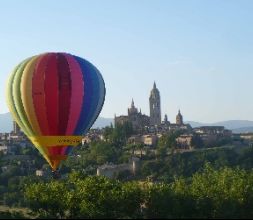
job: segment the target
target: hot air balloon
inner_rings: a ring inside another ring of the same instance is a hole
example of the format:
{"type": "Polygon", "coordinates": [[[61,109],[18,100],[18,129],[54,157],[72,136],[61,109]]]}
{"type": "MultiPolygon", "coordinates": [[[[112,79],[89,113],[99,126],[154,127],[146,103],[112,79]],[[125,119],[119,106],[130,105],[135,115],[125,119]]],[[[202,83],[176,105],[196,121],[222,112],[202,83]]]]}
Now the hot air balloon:
{"type": "Polygon", "coordinates": [[[10,111],[13,117],[24,133],[31,141],[51,166],[52,170],[56,171],[61,161],[66,159],[72,148],[80,143],[84,135],[91,127],[97,118],[103,106],[105,95],[105,85],[102,76],[97,68],[92,64],[86,60],[80,57],[66,53],[46,53],[28,58],[17,65],[11,74],[7,86],[7,103],[10,111]]]}

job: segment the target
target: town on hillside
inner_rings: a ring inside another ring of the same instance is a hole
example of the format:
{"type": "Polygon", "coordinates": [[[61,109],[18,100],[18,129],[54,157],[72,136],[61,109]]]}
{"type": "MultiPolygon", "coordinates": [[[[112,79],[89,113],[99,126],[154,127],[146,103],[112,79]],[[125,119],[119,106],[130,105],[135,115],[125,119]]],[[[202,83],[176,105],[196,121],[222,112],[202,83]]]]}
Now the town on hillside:
{"type": "MultiPolygon", "coordinates": [[[[179,152],[193,150],[196,148],[209,147],[216,145],[232,138],[233,137],[241,137],[246,140],[250,140],[251,134],[241,134],[232,134],[232,131],[227,129],[223,126],[204,126],[192,128],[190,124],[185,124],[183,120],[183,116],[179,110],[175,118],[176,123],[171,123],[168,119],[167,115],[165,114],[163,122],[161,119],[161,102],[160,93],[156,86],[155,82],[150,93],[149,101],[150,111],[150,116],[141,113],[141,110],[136,109],[133,98],[130,108],[128,108],[128,115],[114,116],[114,125],[115,127],[126,124],[130,124],[134,134],[128,138],[128,143],[139,144],[143,144],[148,147],[155,147],[162,136],[172,132],[176,132],[179,134],[176,140],[175,150],[179,152]]],[[[103,129],[92,129],[89,133],[85,135],[83,141],[89,143],[95,140],[103,140],[103,129]]]]}
{"type": "MultiPolygon", "coordinates": [[[[108,136],[108,130],[115,129],[122,133],[119,137],[125,139],[117,142],[117,147],[121,147],[123,152],[128,156],[128,160],[121,163],[118,158],[113,160],[117,165],[108,159],[103,160],[97,163],[96,170],[96,175],[104,175],[110,177],[116,177],[120,172],[129,171],[134,175],[140,168],[140,161],[146,158],[156,158],[162,151],[165,156],[171,154],[189,152],[217,147],[230,146],[252,146],[253,134],[249,133],[234,134],[223,126],[204,126],[192,128],[189,124],[185,124],[183,120],[183,116],[179,110],[175,118],[176,123],[171,123],[168,119],[167,115],[164,116],[164,120],[161,120],[161,99],[159,91],[155,82],[150,93],[149,99],[150,109],[150,117],[144,114],[136,108],[133,99],[127,115],[114,116],[114,125],[108,126],[104,128],[92,129],[84,135],[80,149],[88,149],[93,143],[100,142],[114,142],[108,136]]],[[[43,162],[43,158],[36,154],[37,150],[21,130],[17,123],[13,121],[13,130],[9,133],[0,133],[0,153],[4,162],[0,168],[3,173],[13,169],[14,165],[5,161],[17,161],[17,162],[23,173],[32,173],[38,176],[42,176],[46,175],[46,170],[50,170],[43,162]],[[37,155],[37,162],[32,156],[37,155]]],[[[81,153],[73,151],[69,156],[69,160],[74,157],[81,157],[81,153]]],[[[120,157],[118,154],[114,157],[120,157]]]]}

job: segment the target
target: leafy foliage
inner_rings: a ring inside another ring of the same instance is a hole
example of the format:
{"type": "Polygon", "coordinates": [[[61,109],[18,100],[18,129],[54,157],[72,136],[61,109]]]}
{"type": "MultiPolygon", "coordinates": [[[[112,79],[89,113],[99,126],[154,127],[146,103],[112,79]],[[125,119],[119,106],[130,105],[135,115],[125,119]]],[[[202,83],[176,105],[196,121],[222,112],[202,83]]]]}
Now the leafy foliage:
{"type": "Polygon", "coordinates": [[[125,183],[115,180],[108,179],[103,177],[88,177],[84,178],[78,174],[72,174],[66,181],[32,184],[26,188],[25,196],[30,205],[31,209],[42,217],[63,218],[167,218],[253,218],[253,213],[252,209],[253,203],[253,171],[247,171],[238,168],[234,169],[229,168],[215,169],[208,162],[204,167],[202,172],[198,172],[188,179],[182,177],[176,178],[171,184],[148,182],[129,182],[125,183]]]}
{"type": "Polygon", "coordinates": [[[43,217],[62,218],[62,217],[73,218],[121,218],[138,216],[140,212],[141,196],[141,191],[137,183],[127,183],[123,184],[118,181],[112,180],[102,177],[89,177],[82,179],[77,175],[72,175],[69,180],[58,182],[53,181],[45,184],[35,184],[30,186],[26,189],[25,196],[29,203],[31,209],[43,217]]]}

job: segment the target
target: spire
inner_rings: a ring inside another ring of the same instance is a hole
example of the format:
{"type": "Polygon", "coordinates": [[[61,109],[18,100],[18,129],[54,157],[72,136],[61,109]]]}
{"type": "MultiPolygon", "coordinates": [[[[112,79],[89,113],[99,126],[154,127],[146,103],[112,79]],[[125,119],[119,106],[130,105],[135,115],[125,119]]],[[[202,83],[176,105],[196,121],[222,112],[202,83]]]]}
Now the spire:
{"type": "Polygon", "coordinates": [[[143,113],[141,111],[141,107],[140,109],[140,113],[143,113]]]}
{"type": "Polygon", "coordinates": [[[131,107],[134,108],[134,102],[132,97],[132,100],[131,107]]]}
{"type": "Polygon", "coordinates": [[[153,90],[154,89],[156,89],[156,84],[154,80],[153,90]]]}
{"type": "Polygon", "coordinates": [[[132,107],[128,108],[128,115],[133,114],[137,114],[138,113],[138,109],[135,107],[133,97],[132,99],[131,106],[132,107]]]}

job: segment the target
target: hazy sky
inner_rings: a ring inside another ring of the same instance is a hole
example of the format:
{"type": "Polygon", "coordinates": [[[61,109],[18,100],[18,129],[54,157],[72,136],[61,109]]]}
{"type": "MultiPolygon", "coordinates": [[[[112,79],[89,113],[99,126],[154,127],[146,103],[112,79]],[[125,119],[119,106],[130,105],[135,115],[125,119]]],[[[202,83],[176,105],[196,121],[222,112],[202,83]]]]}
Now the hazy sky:
{"type": "Polygon", "coordinates": [[[181,0],[147,1],[135,0],[129,1],[117,0],[113,1],[105,0],[94,1],[76,0],[67,1],[59,0],[43,0],[39,1],[31,0],[7,0],[0,3],[0,114],[8,111],[5,100],[5,85],[8,75],[17,64],[27,57],[45,52],[66,52],[83,57],[93,63],[101,72],[105,80],[107,92],[104,106],[100,116],[107,117],[113,117],[115,113],[119,115],[126,114],[133,97],[137,108],[141,108],[142,112],[149,115],[149,95],[155,80],[161,96],[162,115],[167,112],[169,121],[174,122],[179,107],[185,119],[203,122],[213,122],[234,119],[244,119],[253,120],[253,1],[233,0],[181,0]]]}

